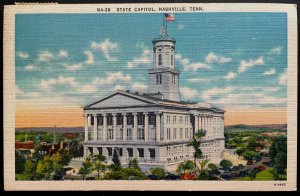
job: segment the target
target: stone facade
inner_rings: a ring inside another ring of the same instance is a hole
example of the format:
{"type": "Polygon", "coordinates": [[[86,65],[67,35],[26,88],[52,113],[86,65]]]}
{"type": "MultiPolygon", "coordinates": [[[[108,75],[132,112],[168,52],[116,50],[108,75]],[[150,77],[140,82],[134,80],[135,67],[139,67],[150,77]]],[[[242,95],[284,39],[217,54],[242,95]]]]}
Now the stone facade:
{"type": "Polygon", "coordinates": [[[133,93],[128,91],[117,91],[106,97],[84,107],[85,127],[84,156],[88,156],[91,154],[101,154],[107,157],[110,163],[114,149],[118,150],[119,156],[122,164],[127,165],[130,159],[137,158],[142,169],[146,170],[152,167],[161,167],[173,172],[181,161],[193,159],[193,148],[186,145],[192,139],[195,132],[202,129],[207,131],[204,142],[201,147],[205,158],[209,159],[213,162],[217,162],[221,159],[224,148],[224,111],[213,107],[207,104],[191,103],[180,101],[179,86],[179,71],[175,69],[175,39],[171,38],[165,34],[153,40],[153,47],[154,57],[153,68],[148,70],[149,78],[149,90],[147,94],[142,94],[137,92],[133,93]]]}

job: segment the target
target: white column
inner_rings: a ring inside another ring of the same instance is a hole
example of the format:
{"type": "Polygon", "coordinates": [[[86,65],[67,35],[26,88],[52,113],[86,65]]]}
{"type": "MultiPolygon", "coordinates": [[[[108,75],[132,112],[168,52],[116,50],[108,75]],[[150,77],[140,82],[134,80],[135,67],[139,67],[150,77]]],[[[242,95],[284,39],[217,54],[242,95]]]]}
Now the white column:
{"type": "Polygon", "coordinates": [[[149,139],[149,133],[148,118],[148,113],[146,113],[148,112],[144,113],[144,129],[145,137],[145,141],[148,141],[149,139]]]}
{"type": "Polygon", "coordinates": [[[144,148],[144,159],[148,161],[150,160],[150,153],[148,148],[144,148]]]}
{"type": "Polygon", "coordinates": [[[155,113],[156,115],[156,141],[160,141],[160,113],[155,113]]]}
{"type": "Polygon", "coordinates": [[[199,119],[198,115],[194,115],[195,117],[195,133],[198,132],[199,128],[198,124],[199,126],[198,122],[198,118],[199,119]]]}
{"type": "Polygon", "coordinates": [[[220,133],[221,135],[219,136],[224,137],[224,118],[225,117],[221,118],[221,126],[222,124],[220,133]]]}
{"type": "Polygon", "coordinates": [[[208,124],[207,135],[213,134],[211,128],[211,117],[209,114],[208,119],[208,124]]]}
{"type": "Polygon", "coordinates": [[[122,148],[123,150],[123,160],[127,163],[129,162],[127,161],[129,157],[128,158],[128,153],[127,148],[122,148]]]}
{"type": "Polygon", "coordinates": [[[138,127],[137,120],[137,113],[133,113],[134,119],[134,124],[132,136],[133,138],[132,139],[133,141],[137,141],[137,125],[138,127]]]}
{"type": "MultiPolygon", "coordinates": [[[[123,115],[123,140],[126,141],[127,139],[127,118],[126,113],[121,114],[123,115]]],[[[127,150],[125,147],[126,151],[127,153],[127,150]]]]}
{"type": "Polygon", "coordinates": [[[96,114],[92,117],[94,117],[94,125],[93,136],[93,140],[96,141],[97,141],[97,134],[98,128],[97,119],[97,115],[96,114]]]}
{"type": "Polygon", "coordinates": [[[88,115],[86,115],[84,116],[85,120],[85,141],[88,141],[88,115]]]}
{"type": "Polygon", "coordinates": [[[103,141],[107,141],[108,140],[107,135],[108,135],[107,122],[107,116],[104,112],[104,114],[102,114],[103,118],[103,141]]]}
{"type": "Polygon", "coordinates": [[[201,129],[203,129],[202,124],[202,116],[200,114],[199,119],[200,124],[199,127],[201,129]]]}
{"type": "Polygon", "coordinates": [[[112,121],[113,119],[113,141],[116,141],[116,139],[117,133],[116,135],[117,129],[117,121],[116,116],[118,116],[114,113],[112,114],[113,118],[112,121]]]}

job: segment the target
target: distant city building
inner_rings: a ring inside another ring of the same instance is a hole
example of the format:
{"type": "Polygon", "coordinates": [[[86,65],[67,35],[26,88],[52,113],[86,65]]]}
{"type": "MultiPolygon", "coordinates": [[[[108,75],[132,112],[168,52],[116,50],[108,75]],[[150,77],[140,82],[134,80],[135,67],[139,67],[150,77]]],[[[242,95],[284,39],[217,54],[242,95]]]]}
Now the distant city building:
{"type": "Polygon", "coordinates": [[[175,68],[175,48],[176,40],[168,36],[165,27],[162,27],[161,35],[157,38],[153,39],[153,68],[148,70],[149,84],[148,94],[136,92],[122,91],[117,91],[108,96],[101,99],[84,107],[85,127],[84,156],[88,156],[92,154],[101,154],[106,156],[110,162],[115,148],[117,150],[122,164],[127,165],[130,159],[137,159],[142,169],[146,170],[152,167],[161,167],[173,172],[181,161],[193,159],[193,148],[186,145],[193,137],[194,133],[201,129],[206,130],[207,132],[204,142],[201,146],[205,159],[210,159],[211,162],[220,162],[224,149],[224,111],[220,109],[212,107],[208,104],[200,103],[185,102],[180,100],[179,83],[180,72],[175,68]]]}

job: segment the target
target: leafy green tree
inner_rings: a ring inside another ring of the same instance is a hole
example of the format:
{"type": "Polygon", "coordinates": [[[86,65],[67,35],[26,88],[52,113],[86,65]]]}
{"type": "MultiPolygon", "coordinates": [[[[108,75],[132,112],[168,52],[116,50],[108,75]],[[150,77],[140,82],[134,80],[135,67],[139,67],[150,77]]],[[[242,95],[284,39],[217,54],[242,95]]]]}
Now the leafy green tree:
{"type": "Polygon", "coordinates": [[[220,161],[220,167],[221,165],[224,169],[228,169],[233,166],[232,162],[228,160],[227,160],[224,159],[220,161]]]}
{"type": "Polygon", "coordinates": [[[283,152],[279,152],[274,159],[274,169],[277,174],[278,174],[278,178],[280,179],[280,175],[282,175],[286,173],[287,163],[287,155],[283,152]]]}
{"type": "Polygon", "coordinates": [[[210,164],[209,162],[208,167],[210,170],[211,177],[218,169],[218,168],[215,164],[211,163],[210,164]]]}
{"type": "Polygon", "coordinates": [[[246,150],[242,153],[242,157],[243,155],[244,159],[249,160],[254,160],[261,155],[258,154],[260,153],[250,150],[246,150]]]}
{"type": "Polygon", "coordinates": [[[93,162],[93,166],[94,168],[97,172],[97,179],[101,178],[100,177],[100,173],[105,171],[106,170],[106,166],[102,161],[98,160],[97,160],[93,162]]]}
{"type": "Polygon", "coordinates": [[[195,169],[195,166],[193,162],[194,161],[188,160],[186,161],[185,161],[179,164],[176,170],[177,173],[180,174],[184,174],[188,171],[191,171],[195,169]]]}
{"type": "Polygon", "coordinates": [[[140,168],[130,167],[123,169],[124,176],[124,180],[141,180],[145,179],[145,175],[140,168]]]}
{"type": "Polygon", "coordinates": [[[250,179],[251,181],[255,179],[256,177],[256,173],[257,175],[258,171],[257,169],[252,169],[249,174],[250,179]]]}
{"type": "Polygon", "coordinates": [[[277,137],[271,145],[269,152],[270,157],[272,160],[274,164],[274,178],[277,179],[275,180],[280,179],[280,175],[282,175],[286,173],[287,163],[287,142],[286,137],[277,137]]]}
{"type": "Polygon", "coordinates": [[[241,148],[237,148],[236,150],[236,154],[237,152],[238,156],[242,156],[242,155],[245,151],[247,149],[243,148],[239,147],[241,148]]]}
{"type": "Polygon", "coordinates": [[[140,167],[138,166],[138,162],[136,158],[129,160],[129,164],[128,167],[131,168],[139,169],[140,171],[140,167]]]}
{"type": "Polygon", "coordinates": [[[22,174],[24,172],[26,160],[24,155],[21,153],[17,151],[15,151],[15,173],[18,174],[22,174]]]}
{"type": "Polygon", "coordinates": [[[113,163],[111,166],[111,169],[117,171],[121,169],[121,167],[122,169],[121,164],[118,153],[116,147],[114,150],[112,159],[113,163]]]}
{"type": "Polygon", "coordinates": [[[104,175],[104,179],[109,180],[121,180],[125,179],[126,176],[124,176],[124,172],[121,170],[123,170],[122,168],[119,170],[113,170],[109,172],[108,172],[104,175]]]}
{"type": "Polygon", "coordinates": [[[167,172],[163,169],[158,167],[154,168],[150,168],[152,169],[150,170],[152,175],[160,176],[158,177],[161,178],[161,179],[165,177],[166,173],[167,172]]]}
{"type": "Polygon", "coordinates": [[[66,164],[65,160],[64,155],[60,153],[57,153],[53,155],[52,154],[52,158],[51,156],[53,166],[52,177],[54,180],[58,180],[62,179],[62,178],[65,173],[64,168],[63,169],[64,164],[66,164]]]}
{"type": "Polygon", "coordinates": [[[92,164],[90,158],[86,158],[83,162],[81,168],[79,170],[79,174],[82,175],[84,181],[85,179],[85,177],[92,172],[92,164]]]}
{"type": "Polygon", "coordinates": [[[93,161],[99,160],[99,161],[103,162],[107,159],[106,158],[104,155],[98,154],[93,156],[93,161]]]}
{"type": "Polygon", "coordinates": [[[53,163],[50,157],[50,156],[46,155],[43,159],[38,162],[36,170],[37,175],[38,179],[43,179],[48,180],[53,179],[50,177],[52,177],[51,173],[53,172],[53,163]]]}
{"type": "Polygon", "coordinates": [[[72,158],[69,153],[65,150],[61,150],[58,152],[60,155],[60,164],[64,166],[70,165],[69,164],[72,158]]]}
{"type": "Polygon", "coordinates": [[[197,159],[198,159],[202,158],[203,154],[202,156],[202,150],[200,148],[202,141],[203,137],[206,135],[206,131],[205,131],[201,129],[202,130],[200,130],[194,134],[193,138],[192,140],[188,142],[188,146],[192,146],[194,150],[193,156],[194,158],[194,163],[196,169],[197,166],[197,159]]]}
{"type": "Polygon", "coordinates": [[[24,174],[23,172],[24,179],[29,180],[35,180],[36,178],[36,166],[37,168],[36,162],[31,160],[32,159],[27,159],[25,163],[24,174]]]}

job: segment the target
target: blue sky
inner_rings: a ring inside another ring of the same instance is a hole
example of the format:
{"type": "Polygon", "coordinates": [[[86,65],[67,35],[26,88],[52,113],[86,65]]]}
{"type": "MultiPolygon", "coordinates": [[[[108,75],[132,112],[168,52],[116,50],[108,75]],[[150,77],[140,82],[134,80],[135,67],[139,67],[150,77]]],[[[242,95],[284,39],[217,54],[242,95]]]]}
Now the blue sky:
{"type": "MultiPolygon", "coordinates": [[[[82,106],[99,99],[117,89],[129,89],[135,91],[147,91],[147,69],[152,68],[152,39],[159,36],[163,15],[159,14],[36,14],[16,15],[16,81],[17,101],[25,103],[31,107],[41,107],[45,106],[64,107],[82,106]]],[[[237,108],[246,107],[267,108],[286,107],[287,89],[286,83],[287,55],[287,19],[285,13],[182,13],[175,14],[176,22],[168,23],[169,35],[177,40],[176,49],[176,68],[181,71],[180,80],[181,100],[205,102],[224,108],[237,108]]]]}

